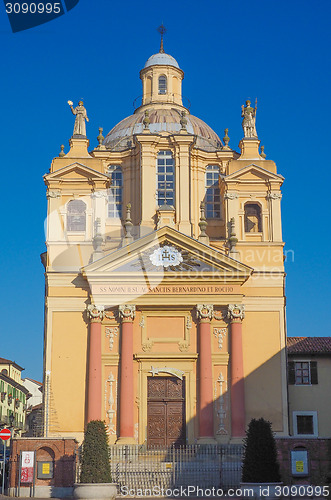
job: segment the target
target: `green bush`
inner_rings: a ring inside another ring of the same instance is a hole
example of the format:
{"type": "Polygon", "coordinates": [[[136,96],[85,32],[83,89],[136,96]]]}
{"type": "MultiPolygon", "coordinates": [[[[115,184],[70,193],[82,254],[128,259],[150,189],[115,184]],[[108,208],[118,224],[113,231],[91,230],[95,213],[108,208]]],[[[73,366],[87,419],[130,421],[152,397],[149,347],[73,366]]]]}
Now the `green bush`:
{"type": "Polygon", "coordinates": [[[252,419],[246,432],[246,437],[244,441],[244,456],[242,472],[242,482],[255,483],[265,483],[280,482],[280,478],[279,465],[277,459],[277,452],[275,438],[271,427],[271,423],[261,418],[258,420],[252,419]]]}
{"type": "Polygon", "coordinates": [[[82,447],[82,454],[80,480],[81,483],[111,483],[111,475],[108,450],[108,437],[106,431],[105,423],[103,421],[95,420],[88,423],[87,426],[82,447]]]}

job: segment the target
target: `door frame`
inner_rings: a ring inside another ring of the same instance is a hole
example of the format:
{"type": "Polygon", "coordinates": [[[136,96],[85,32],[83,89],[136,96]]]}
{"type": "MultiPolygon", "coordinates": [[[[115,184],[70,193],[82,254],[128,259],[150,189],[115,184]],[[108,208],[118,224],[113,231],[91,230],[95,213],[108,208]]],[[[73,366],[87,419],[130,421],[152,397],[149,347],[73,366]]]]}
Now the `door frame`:
{"type": "MultiPolygon", "coordinates": [[[[196,417],[197,406],[196,385],[196,372],[197,354],[181,354],[170,357],[165,357],[161,354],[139,354],[134,357],[139,363],[137,395],[138,413],[138,440],[139,444],[147,443],[147,379],[151,374],[151,368],[162,368],[166,366],[178,369],[184,371],[185,383],[185,425],[186,443],[194,445],[197,426],[196,417]]],[[[167,376],[165,373],[160,373],[160,377],[167,376]]],[[[169,374],[169,377],[174,376],[169,374]]]]}
{"type": "MultiPolygon", "coordinates": [[[[155,399],[149,400],[147,396],[147,433],[146,431],[147,439],[147,445],[149,445],[148,441],[149,415],[150,415],[149,411],[150,405],[154,403],[159,404],[163,404],[165,408],[165,428],[166,434],[164,438],[166,442],[165,446],[170,446],[167,444],[168,438],[168,412],[171,404],[180,404],[182,416],[182,430],[184,434],[184,440],[179,444],[183,445],[187,443],[186,436],[186,431],[187,427],[186,422],[186,379],[184,375],[182,381],[181,379],[184,394],[182,398],[172,399],[168,398],[164,399],[155,399]]],[[[163,373],[157,378],[161,378],[164,380],[170,379],[173,380],[179,380],[177,376],[164,374],[163,373]]],[[[148,389],[149,381],[156,378],[150,374],[147,378],[147,391],[148,389]]]]}

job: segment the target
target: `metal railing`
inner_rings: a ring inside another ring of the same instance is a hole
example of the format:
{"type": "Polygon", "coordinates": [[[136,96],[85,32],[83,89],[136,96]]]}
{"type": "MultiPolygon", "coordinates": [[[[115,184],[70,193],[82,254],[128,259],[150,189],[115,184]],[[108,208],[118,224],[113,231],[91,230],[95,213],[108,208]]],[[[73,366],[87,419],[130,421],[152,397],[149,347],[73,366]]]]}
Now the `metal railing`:
{"type": "Polygon", "coordinates": [[[240,484],[243,448],[241,445],[185,445],[177,447],[171,447],[153,446],[148,448],[144,445],[133,445],[125,446],[113,445],[109,447],[112,480],[122,487],[133,489],[151,490],[156,487],[165,489],[192,486],[204,488],[221,487],[225,489],[236,487],[240,484]]]}

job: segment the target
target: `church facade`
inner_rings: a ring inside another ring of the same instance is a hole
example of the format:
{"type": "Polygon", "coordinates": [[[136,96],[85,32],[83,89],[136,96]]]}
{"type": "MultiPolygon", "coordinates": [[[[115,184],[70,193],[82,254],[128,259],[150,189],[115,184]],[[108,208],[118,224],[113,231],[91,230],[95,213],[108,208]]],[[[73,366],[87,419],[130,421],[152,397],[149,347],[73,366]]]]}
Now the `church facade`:
{"type": "Polygon", "coordinates": [[[174,58],[164,52],[162,45],[160,52],[150,57],[140,73],[143,90],[142,102],[133,115],[122,120],[104,138],[100,129],[97,147],[91,152],[86,134],[86,111],[82,102],[75,108],[69,103],[75,116],[75,126],[68,153],[62,148],[45,177],[48,198],[47,251],[42,255],[45,268],[44,422],[45,436],[70,436],[82,441],[87,422],[96,419],[105,420],[111,443],[157,445],[240,442],[250,419],[263,417],[271,421],[277,436],[288,436],[288,419],[283,245],[281,227],[281,187],[283,180],[273,161],[266,159],[255,130],[256,109],[248,101],[242,109],[244,136],[239,145],[239,152],[230,148],[226,129],[223,142],[206,123],[191,114],[182,101],[183,72],[174,58]]]}

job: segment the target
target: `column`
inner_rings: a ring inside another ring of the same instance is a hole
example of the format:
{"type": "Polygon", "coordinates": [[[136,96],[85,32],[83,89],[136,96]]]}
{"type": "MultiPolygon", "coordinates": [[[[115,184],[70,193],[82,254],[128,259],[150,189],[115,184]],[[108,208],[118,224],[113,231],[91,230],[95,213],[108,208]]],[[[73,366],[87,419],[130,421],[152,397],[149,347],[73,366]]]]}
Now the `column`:
{"type": "Polygon", "coordinates": [[[101,410],[102,392],[101,387],[102,383],[101,360],[101,324],[104,313],[104,306],[97,306],[93,304],[89,304],[87,307],[87,312],[90,322],[90,330],[88,358],[88,384],[87,407],[87,422],[94,420],[101,420],[101,410]]]}
{"type": "Polygon", "coordinates": [[[197,318],[199,322],[199,373],[198,377],[199,385],[199,443],[210,443],[215,442],[214,438],[213,409],[213,393],[212,370],[211,343],[211,320],[213,317],[213,305],[197,305],[196,308],[197,314],[197,318]]]}
{"type": "Polygon", "coordinates": [[[230,385],[231,389],[231,431],[232,437],[241,437],[245,436],[245,394],[244,381],[243,360],[242,337],[242,321],[244,317],[244,305],[228,305],[228,317],[230,321],[231,329],[231,381],[230,385]]]}
{"type": "Polygon", "coordinates": [[[121,335],[120,375],[120,389],[119,412],[119,437],[117,441],[118,444],[135,444],[134,433],[134,396],[133,373],[133,322],[135,315],[135,305],[119,305],[119,316],[122,322],[121,335]]]}

